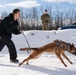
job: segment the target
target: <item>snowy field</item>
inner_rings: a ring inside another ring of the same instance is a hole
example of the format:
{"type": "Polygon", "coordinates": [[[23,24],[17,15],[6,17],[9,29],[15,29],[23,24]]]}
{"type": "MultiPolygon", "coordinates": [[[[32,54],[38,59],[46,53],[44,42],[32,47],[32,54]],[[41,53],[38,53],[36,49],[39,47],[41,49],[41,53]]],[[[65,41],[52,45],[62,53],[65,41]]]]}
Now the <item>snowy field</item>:
{"type": "MultiPolygon", "coordinates": [[[[73,63],[72,65],[67,61],[63,58],[63,59],[67,65],[69,67],[64,67],[64,66],[58,58],[57,58],[55,54],[52,54],[46,53],[42,55],[38,59],[34,59],[29,61],[29,65],[25,65],[27,64],[25,63],[21,66],[20,67],[18,66],[19,62],[18,64],[12,63],[10,62],[9,57],[8,50],[6,46],[5,47],[0,53],[0,75],[75,75],[76,73],[76,56],[73,55],[67,52],[64,53],[68,56],[68,57],[73,63]]],[[[25,34],[31,47],[39,47],[51,42],[52,42],[56,39],[59,39],[65,41],[69,43],[74,43],[76,48],[76,30],[72,30],[68,29],[69,30],[60,30],[56,31],[54,30],[50,31],[46,31],[36,30],[26,31],[25,34]]],[[[21,48],[28,47],[27,43],[24,36],[21,34],[19,35],[13,35],[13,36],[12,40],[14,41],[17,51],[19,61],[21,62],[26,58],[27,58],[29,54],[26,52],[21,52],[19,49],[21,48]]]]}

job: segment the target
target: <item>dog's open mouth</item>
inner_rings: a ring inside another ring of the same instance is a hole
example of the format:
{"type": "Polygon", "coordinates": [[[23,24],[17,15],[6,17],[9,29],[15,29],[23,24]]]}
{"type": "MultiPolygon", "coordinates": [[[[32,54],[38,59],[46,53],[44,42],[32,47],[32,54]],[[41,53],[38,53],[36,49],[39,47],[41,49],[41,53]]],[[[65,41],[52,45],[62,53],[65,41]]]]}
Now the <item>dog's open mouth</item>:
{"type": "Polygon", "coordinates": [[[76,57],[76,52],[71,53],[74,54],[76,57]]]}

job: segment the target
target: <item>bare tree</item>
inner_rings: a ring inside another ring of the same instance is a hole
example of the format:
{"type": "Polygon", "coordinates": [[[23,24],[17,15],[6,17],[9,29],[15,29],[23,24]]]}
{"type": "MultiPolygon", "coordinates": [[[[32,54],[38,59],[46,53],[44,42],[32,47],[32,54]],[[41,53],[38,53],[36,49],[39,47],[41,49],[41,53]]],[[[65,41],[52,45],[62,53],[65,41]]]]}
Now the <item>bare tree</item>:
{"type": "Polygon", "coordinates": [[[36,7],[33,7],[32,10],[32,19],[33,25],[32,23],[33,27],[37,26],[38,28],[38,11],[36,7]]]}
{"type": "Polygon", "coordinates": [[[2,19],[8,15],[8,14],[5,10],[3,13],[2,11],[1,18],[2,19]]]}
{"type": "Polygon", "coordinates": [[[74,10],[74,18],[73,23],[76,23],[76,10],[74,10]]]}
{"type": "Polygon", "coordinates": [[[40,7],[40,13],[43,13],[44,11],[42,4],[40,7]]]}
{"type": "Polygon", "coordinates": [[[56,6],[55,18],[55,29],[57,29],[60,25],[60,16],[59,13],[60,15],[59,9],[59,8],[60,7],[56,6]]]}
{"type": "Polygon", "coordinates": [[[70,25],[73,24],[73,17],[74,13],[73,9],[69,9],[69,20],[70,18],[69,23],[70,25]]]}
{"type": "Polygon", "coordinates": [[[61,12],[60,15],[60,26],[62,27],[63,26],[64,16],[63,12],[61,12]]]}
{"type": "Polygon", "coordinates": [[[20,8],[20,18],[23,19],[24,17],[24,13],[23,10],[24,12],[23,8],[20,8]]]}
{"type": "Polygon", "coordinates": [[[53,21],[52,11],[52,7],[50,6],[48,6],[48,13],[50,17],[49,28],[50,29],[52,29],[53,21]]]}

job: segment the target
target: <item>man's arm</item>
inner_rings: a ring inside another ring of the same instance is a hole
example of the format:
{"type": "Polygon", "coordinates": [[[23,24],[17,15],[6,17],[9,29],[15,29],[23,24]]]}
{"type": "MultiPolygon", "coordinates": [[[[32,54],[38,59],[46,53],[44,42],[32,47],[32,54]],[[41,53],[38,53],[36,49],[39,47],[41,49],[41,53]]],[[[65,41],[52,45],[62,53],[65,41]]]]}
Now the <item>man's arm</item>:
{"type": "Polygon", "coordinates": [[[48,13],[48,20],[47,18],[49,24],[50,22],[50,15],[48,13]]]}
{"type": "Polygon", "coordinates": [[[41,20],[43,20],[43,14],[41,17],[41,20]]]}
{"type": "Polygon", "coordinates": [[[1,29],[4,29],[8,27],[10,23],[11,22],[10,17],[5,17],[1,22],[1,29]]]}
{"type": "Polygon", "coordinates": [[[13,33],[13,34],[17,34],[16,35],[21,33],[21,32],[17,27],[13,33]]]}

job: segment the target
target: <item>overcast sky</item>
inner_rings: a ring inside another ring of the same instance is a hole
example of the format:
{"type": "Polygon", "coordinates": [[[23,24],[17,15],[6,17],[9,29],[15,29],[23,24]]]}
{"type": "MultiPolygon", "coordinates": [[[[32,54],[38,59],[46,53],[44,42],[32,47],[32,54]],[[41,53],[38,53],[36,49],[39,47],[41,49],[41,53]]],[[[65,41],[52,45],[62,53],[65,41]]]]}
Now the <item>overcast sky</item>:
{"type": "Polygon", "coordinates": [[[71,8],[76,9],[76,0],[0,0],[0,13],[4,11],[6,11],[10,12],[11,11],[15,8],[19,7],[28,8],[28,9],[34,7],[40,7],[41,5],[44,6],[47,4],[52,6],[53,10],[54,8],[55,10],[56,4],[61,8],[59,9],[70,9],[71,8]]]}

